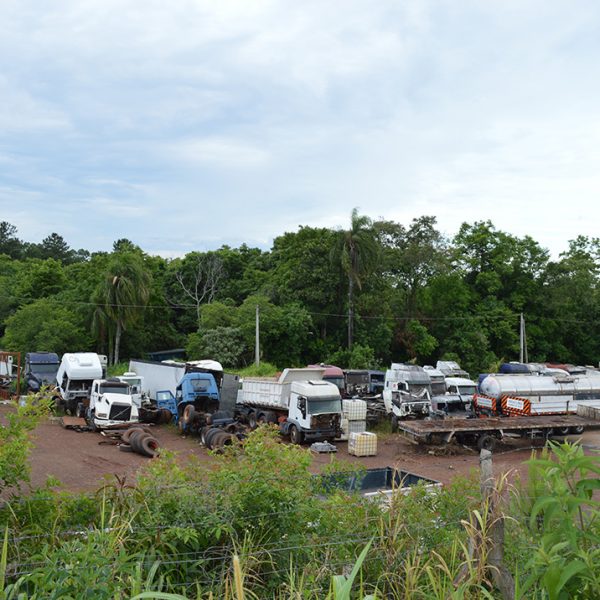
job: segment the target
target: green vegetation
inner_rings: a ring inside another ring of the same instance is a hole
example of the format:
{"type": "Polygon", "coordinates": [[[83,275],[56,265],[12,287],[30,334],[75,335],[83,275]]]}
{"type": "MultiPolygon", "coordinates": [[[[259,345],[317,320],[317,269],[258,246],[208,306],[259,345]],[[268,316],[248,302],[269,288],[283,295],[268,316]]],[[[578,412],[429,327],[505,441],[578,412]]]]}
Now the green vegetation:
{"type": "MultiPolygon", "coordinates": [[[[600,524],[597,518],[598,458],[585,456],[580,446],[554,445],[531,461],[527,483],[499,497],[493,508],[481,499],[477,479],[457,480],[451,485],[434,493],[419,485],[408,495],[397,494],[389,506],[340,490],[327,490],[309,473],[310,451],[280,443],[277,432],[264,425],[248,437],[243,446],[229,447],[213,466],[181,462],[168,453],[150,463],[136,481],[115,480],[91,495],[64,492],[45,487],[25,496],[11,498],[0,510],[0,526],[5,533],[0,566],[0,597],[6,600],[52,598],[208,598],[339,599],[359,598],[470,599],[503,597],[494,586],[494,568],[487,563],[492,525],[500,514],[506,514],[505,565],[515,582],[516,599],[597,598],[600,594],[600,524]]],[[[350,466],[334,461],[326,473],[332,476],[350,466]]],[[[6,482],[6,461],[0,462],[1,475],[6,482]]]]}
{"type": "Polygon", "coordinates": [[[254,362],[255,307],[260,306],[262,359],[281,368],[328,361],[343,367],[382,367],[394,361],[429,363],[441,358],[457,358],[470,373],[486,372],[497,362],[518,358],[519,313],[526,315],[530,360],[595,364],[600,354],[600,323],[595,317],[600,311],[600,240],[581,237],[571,241],[567,250],[555,261],[532,237],[517,237],[496,229],[491,222],[464,223],[455,237],[449,240],[438,231],[434,217],[424,216],[407,225],[385,220],[373,221],[353,211],[348,227],[337,230],[304,226],[275,238],[271,250],[226,246],[210,252],[194,252],[173,260],[149,255],[127,239],[115,241],[112,252],[73,251],[57,233],[36,244],[20,241],[12,224],[0,223],[0,347],[10,350],[98,351],[111,357],[111,362],[144,356],[148,351],[185,347],[191,359],[213,358],[236,370],[254,362]]]}

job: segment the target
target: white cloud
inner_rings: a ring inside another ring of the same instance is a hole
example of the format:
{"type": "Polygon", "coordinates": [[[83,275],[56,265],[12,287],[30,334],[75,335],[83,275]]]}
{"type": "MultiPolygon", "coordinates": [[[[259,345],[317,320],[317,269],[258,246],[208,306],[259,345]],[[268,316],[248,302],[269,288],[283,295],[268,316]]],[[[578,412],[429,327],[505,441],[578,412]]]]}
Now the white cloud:
{"type": "Polygon", "coordinates": [[[43,8],[33,0],[6,0],[0,8],[0,186],[19,192],[21,236],[37,238],[40,219],[49,229],[73,236],[73,245],[97,248],[123,236],[173,256],[190,249],[244,241],[268,245],[273,237],[300,224],[344,226],[354,205],[372,216],[408,220],[426,212],[437,215],[441,228],[452,235],[463,220],[487,219],[521,236],[527,232],[557,253],[578,233],[596,235],[600,185],[600,80],[594,76],[600,43],[596,30],[600,9],[592,0],[582,0],[576,7],[533,0],[501,3],[361,1],[224,0],[220,1],[59,0],[43,8]],[[90,228],[80,207],[93,201],[96,224],[90,228]],[[124,216],[116,229],[111,217],[124,216]]]}

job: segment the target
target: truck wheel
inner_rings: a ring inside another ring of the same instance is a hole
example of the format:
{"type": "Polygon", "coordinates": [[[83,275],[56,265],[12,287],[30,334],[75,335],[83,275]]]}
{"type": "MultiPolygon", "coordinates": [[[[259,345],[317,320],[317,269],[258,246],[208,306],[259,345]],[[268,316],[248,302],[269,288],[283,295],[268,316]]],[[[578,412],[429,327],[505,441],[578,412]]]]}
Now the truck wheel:
{"type": "Polygon", "coordinates": [[[159,424],[170,424],[173,418],[173,415],[170,410],[166,409],[161,409],[161,415],[159,420],[159,424]]]}
{"type": "Polygon", "coordinates": [[[89,410],[88,415],[88,424],[92,432],[97,432],[98,428],[95,423],[94,419],[95,413],[94,411],[89,410]]]}
{"type": "Polygon", "coordinates": [[[248,423],[251,430],[255,430],[256,429],[258,425],[257,421],[257,417],[256,413],[253,411],[249,413],[248,418],[248,423]]]}
{"type": "Polygon", "coordinates": [[[129,441],[133,434],[137,432],[142,432],[146,433],[151,434],[151,431],[147,428],[140,426],[136,426],[130,428],[123,432],[121,436],[121,440],[125,443],[129,443],[129,441]]]}
{"type": "Polygon", "coordinates": [[[85,408],[83,403],[81,402],[79,402],[77,406],[76,415],[76,416],[80,418],[84,418],[85,416],[85,408]]]}
{"type": "Polygon", "coordinates": [[[291,425],[289,430],[290,440],[293,444],[297,444],[298,445],[302,444],[303,438],[303,434],[296,425],[291,425]]]}
{"type": "Polygon", "coordinates": [[[570,428],[570,433],[574,434],[579,435],[583,433],[585,429],[585,427],[580,425],[581,426],[575,426],[570,428]]]}
{"type": "Polygon", "coordinates": [[[214,446],[213,447],[213,442],[214,442],[217,435],[217,434],[221,432],[221,430],[213,427],[209,429],[207,433],[205,435],[205,446],[210,450],[212,450],[214,446]]]}
{"type": "Polygon", "coordinates": [[[143,439],[152,437],[151,435],[145,432],[137,430],[140,432],[135,432],[130,438],[130,444],[134,451],[138,453],[142,453],[141,447],[141,443],[143,439]]]}
{"type": "Polygon", "coordinates": [[[149,435],[137,440],[139,441],[140,453],[141,454],[150,458],[153,458],[157,456],[160,445],[158,441],[155,437],[149,435]]]}
{"type": "Polygon", "coordinates": [[[184,409],[182,417],[182,420],[185,425],[191,425],[194,420],[195,416],[195,409],[193,405],[192,404],[188,404],[184,409]]]}
{"type": "Polygon", "coordinates": [[[568,435],[570,431],[570,427],[562,427],[560,428],[554,428],[552,431],[553,434],[560,436],[564,436],[568,435]]]}
{"type": "Polygon", "coordinates": [[[485,449],[491,452],[496,447],[497,440],[494,436],[486,434],[482,434],[479,438],[477,442],[477,447],[481,450],[485,449]]]}
{"type": "Polygon", "coordinates": [[[392,433],[397,433],[398,431],[398,417],[394,414],[392,414],[391,419],[391,429],[392,433]]]}

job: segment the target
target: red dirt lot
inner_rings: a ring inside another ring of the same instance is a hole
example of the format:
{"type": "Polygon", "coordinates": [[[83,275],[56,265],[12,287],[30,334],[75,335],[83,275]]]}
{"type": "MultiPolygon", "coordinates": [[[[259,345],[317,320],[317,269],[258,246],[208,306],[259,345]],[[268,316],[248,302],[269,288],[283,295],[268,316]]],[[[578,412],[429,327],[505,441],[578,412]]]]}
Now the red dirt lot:
{"type": "MultiPolygon", "coordinates": [[[[32,468],[31,483],[33,487],[42,486],[50,475],[62,482],[64,488],[75,491],[93,491],[114,476],[126,477],[130,483],[134,480],[136,472],[147,464],[149,459],[134,453],[122,452],[116,446],[100,443],[107,439],[97,433],[72,431],[62,428],[55,419],[42,423],[32,434],[34,445],[30,460],[32,468]]],[[[335,455],[338,460],[356,463],[368,468],[391,466],[439,481],[445,485],[458,475],[467,475],[478,467],[479,459],[476,450],[453,444],[445,448],[435,446],[417,445],[399,434],[380,434],[378,441],[378,456],[358,458],[348,455],[346,442],[335,442],[338,451],[335,455]]],[[[527,471],[524,462],[530,457],[532,444],[530,440],[518,439],[508,439],[499,444],[494,453],[494,469],[496,474],[511,472],[511,478],[518,473],[522,475],[527,471]]],[[[154,426],[154,433],[162,447],[176,453],[182,462],[192,456],[209,464],[215,459],[201,446],[197,437],[182,437],[173,426],[154,426]]],[[[600,430],[585,432],[581,438],[588,453],[600,448],[600,430]]],[[[318,472],[331,461],[330,454],[314,454],[313,471],[318,472]]],[[[0,405],[0,420],[12,407],[0,405]]]]}

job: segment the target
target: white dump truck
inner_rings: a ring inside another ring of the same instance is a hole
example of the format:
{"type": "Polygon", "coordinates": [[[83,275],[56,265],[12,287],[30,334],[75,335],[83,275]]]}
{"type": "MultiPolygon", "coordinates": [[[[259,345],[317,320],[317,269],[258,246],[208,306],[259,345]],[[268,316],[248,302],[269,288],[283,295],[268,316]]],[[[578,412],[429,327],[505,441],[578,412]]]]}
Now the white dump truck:
{"type": "Polygon", "coordinates": [[[56,377],[57,386],[55,390],[54,399],[57,406],[69,414],[75,414],[80,403],[86,406],[89,401],[92,384],[94,380],[103,378],[103,369],[98,353],[67,353],[63,355],[56,377]]]}
{"type": "Polygon", "coordinates": [[[387,414],[391,416],[393,430],[397,429],[398,420],[411,417],[423,418],[429,415],[431,406],[431,381],[428,373],[421,366],[398,363],[392,363],[391,368],[386,371],[383,399],[387,414]]]}
{"type": "Polygon", "coordinates": [[[261,421],[278,425],[283,435],[288,435],[293,443],[299,444],[306,440],[333,440],[341,434],[342,403],[339,388],[332,383],[322,380],[326,369],[315,368],[285,369],[279,378],[244,378],[237,398],[237,414],[249,421],[251,428],[261,421]]]}
{"type": "Polygon", "coordinates": [[[78,411],[79,416],[84,415],[88,424],[93,430],[103,429],[139,421],[138,407],[133,400],[128,383],[121,381],[117,378],[93,380],[88,404],[86,407],[83,402],[79,404],[78,411]]]}

